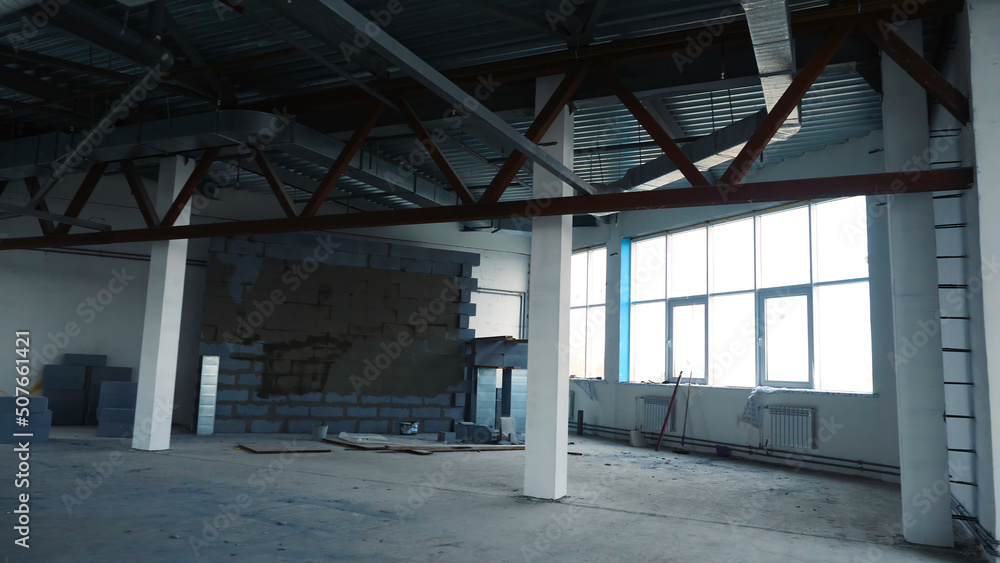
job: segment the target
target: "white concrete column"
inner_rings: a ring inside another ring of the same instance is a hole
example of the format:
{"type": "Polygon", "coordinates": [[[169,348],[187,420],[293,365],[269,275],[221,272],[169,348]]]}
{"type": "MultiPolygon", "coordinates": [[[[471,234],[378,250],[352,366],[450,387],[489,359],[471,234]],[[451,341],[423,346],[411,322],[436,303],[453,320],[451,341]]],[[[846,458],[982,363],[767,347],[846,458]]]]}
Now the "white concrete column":
{"type": "MultiPolygon", "coordinates": [[[[1000,519],[1000,486],[1000,466],[996,462],[1000,446],[1000,275],[996,265],[1000,259],[1000,222],[996,219],[1000,211],[1000,89],[1000,37],[997,33],[996,22],[1000,20],[1000,3],[993,0],[969,0],[966,4],[968,15],[970,58],[971,111],[975,153],[974,158],[976,191],[978,196],[979,251],[982,287],[984,351],[988,385],[988,411],[977,410],[976,417],[979,467],[992,472],[992,477],[980,474],[977,479],[981,483],[979,512],[981,523],[996,536],[1000,519]]],[[[977,394],[984,391],[977,380],[977,394]]]]}
{"type": "MultiPolygon", "coordinates": [[[[567,494],[567,478],[569,363],[570,260],[572,249],[572,216],[535,217],[532,221],[532,234],[529,281],[529,331],[524,494],[530,497],[558,500],[567,494]]],[[[573,119],[565,108],[539,144],[554,143],[544,149],[565,164],[573,166],[573,119]]],[[[570,187],[539,166],[535,166],[533,174],[534,194],[536,198],[572,196],[570,187]]],[[[544,105],[562,77],[543,77],[536,81],[535,111],[544,105]]]]}
{"type": "MultiPolygon", "coordinates": [[[[904,538],[911,543],[951,547],[953,543],[946,428],[943,416],[945,405],[934,212],[932,193],[889,196],[888,220],[892,289],[900,457],[901,487],[904,538]]],[[[928,146],[929,133],[926,92],[887,56],[882,56],[883,91],[883,121],[886,171],[927,169],[930,164],[921,160],[928,146]]],[[[906,24],[897,31],[917,52],[922,52],[921,21],[906,24]]]]}
{"type": "MultiPolygon", "coordinates": [[[[179,342],[188,241],[184,240],[152,242],[138,382],[138,391],[132,448],[152,451],[169,449],[179,342]]],[[[163,215],[179,193],[194,167],[194,161],[186,161],[183,157],[175,156],[161,160],[154,203],[158,214],[163,215]]],[[[175,225],[188,225],[190,220],[190,203],[175,221],[175,225]]]]}

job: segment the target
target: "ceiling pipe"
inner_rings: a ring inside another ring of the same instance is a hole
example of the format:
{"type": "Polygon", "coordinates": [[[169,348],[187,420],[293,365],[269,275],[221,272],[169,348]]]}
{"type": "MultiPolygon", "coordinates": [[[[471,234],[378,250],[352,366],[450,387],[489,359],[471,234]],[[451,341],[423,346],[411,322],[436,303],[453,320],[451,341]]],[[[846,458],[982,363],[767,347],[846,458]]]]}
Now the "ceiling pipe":
{"type": "Polygon", "coordinates": [[[37,0],[0,0],[0,17],[6,16],[13,13],[29,8],[37,4],[37,0]]]}
{"type": "MultiPolygon", "coordinates": [[[[790,85],[796,68],[795,63],[787,0],[740,0],[746,16],[767,110],[771,110],[790,85]]],[[[790,115],[774,137],[771,142],[779,142],[787,139],[798,132],[801,126],[800,109],[790,115]]]]}
{"type": "MultiPolygon", "coordinates": [[[[766,115],[773,108],[793,80],[795,66],[787,0],[741,0],[746,16],[765,102],[765,110],[724,127],[694,142],[685,144],[681,148],[695,164],[698,169],[704,171],[735,158],[766,115]]],[[[665,155],[630,169],[621,179],[599,186],[602,190],[619,191],[643,191],[661,188],[683,178],[672,162],[665,155]]],[[[787,140],[801,129],[800,110],[791,114],[772,139],[771,143],[787,140]]]]}

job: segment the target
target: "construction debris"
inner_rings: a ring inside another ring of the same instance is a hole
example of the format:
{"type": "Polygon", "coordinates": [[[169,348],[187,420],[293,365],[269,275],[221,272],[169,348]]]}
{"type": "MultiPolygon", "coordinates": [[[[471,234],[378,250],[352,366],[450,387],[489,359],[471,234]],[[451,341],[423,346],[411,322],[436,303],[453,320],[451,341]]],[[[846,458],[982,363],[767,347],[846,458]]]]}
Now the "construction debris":
{"type": "Polygon", "coordinates": [[[238,448],[257,454],[271,454],[294,453],[327,453],[333,450],[321,446],[307,445],[298,445],[292,446],[286,443],[276,444],[267,444],[250,443],[246,444],[239,444],[238,448]]]}

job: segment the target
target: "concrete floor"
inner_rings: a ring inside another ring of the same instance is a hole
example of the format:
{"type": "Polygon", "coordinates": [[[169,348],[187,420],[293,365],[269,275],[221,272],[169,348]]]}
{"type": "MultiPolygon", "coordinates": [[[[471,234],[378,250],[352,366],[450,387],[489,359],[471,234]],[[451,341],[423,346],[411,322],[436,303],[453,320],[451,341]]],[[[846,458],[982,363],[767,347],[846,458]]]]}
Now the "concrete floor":
{"type": "Polygon", "coordinates": [[[558,503],[521,499],[523,451],[437,453],[426,457],[397,452],[348,451],[332,444],[332,453],[267,455],[236,450],[238,441],[316,444],[303,435],[210,436],[174,435],[171,451],[154,453],[132,451],[118,440],[94,437],[94,428],[54,428],[52,442],[33,446],[31,460],[31,550],[13,547],[15,454],[10,446],[0,446],[0,504],[4,530],[0,553],[12,562],[127,561],[475,561],[859,561],[971,561],[958,550],[911,547],[892,535],[890,525],[900,519],[898,486],[873,480],[786,469],[746,461],[630,448],[627,444],[572,436],[570,450],[584,455],[569,457],[570,497],[558,503]]]}

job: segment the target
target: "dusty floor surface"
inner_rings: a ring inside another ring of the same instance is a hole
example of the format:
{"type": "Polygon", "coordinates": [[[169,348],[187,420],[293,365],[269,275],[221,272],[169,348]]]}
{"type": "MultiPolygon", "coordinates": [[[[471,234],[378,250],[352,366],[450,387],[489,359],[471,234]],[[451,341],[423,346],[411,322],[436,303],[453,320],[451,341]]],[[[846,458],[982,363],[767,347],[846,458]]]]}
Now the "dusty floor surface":
{"type": "Polygon", "coordinates": [[[12,446],[0,446],[0,555],[10,562],[259,561],[485,562],[504,561],[725,561],[948,562],[973,560],[959,551],[908,546],[893,534],[892,523],[900,520],[898,486],[872,480],[788,469],[739,460],[636,449],[622,443],[571,436],[569,467],[570,494],[560,502],[540,502],[521,498],[524,451],[434,453],[425,457],[399,452],[350,451],[332,444],[330,453],[264,455],[236,449],[238,442],[317,444],[304,435],[174,435],[170,451],[154,453],[134,451],[116,439],[94,437],[94,428],[54,428],[52,442],[32,446],[30,463],[30,550],[15,546],[15,488],[16,458],[12,446]]]}

